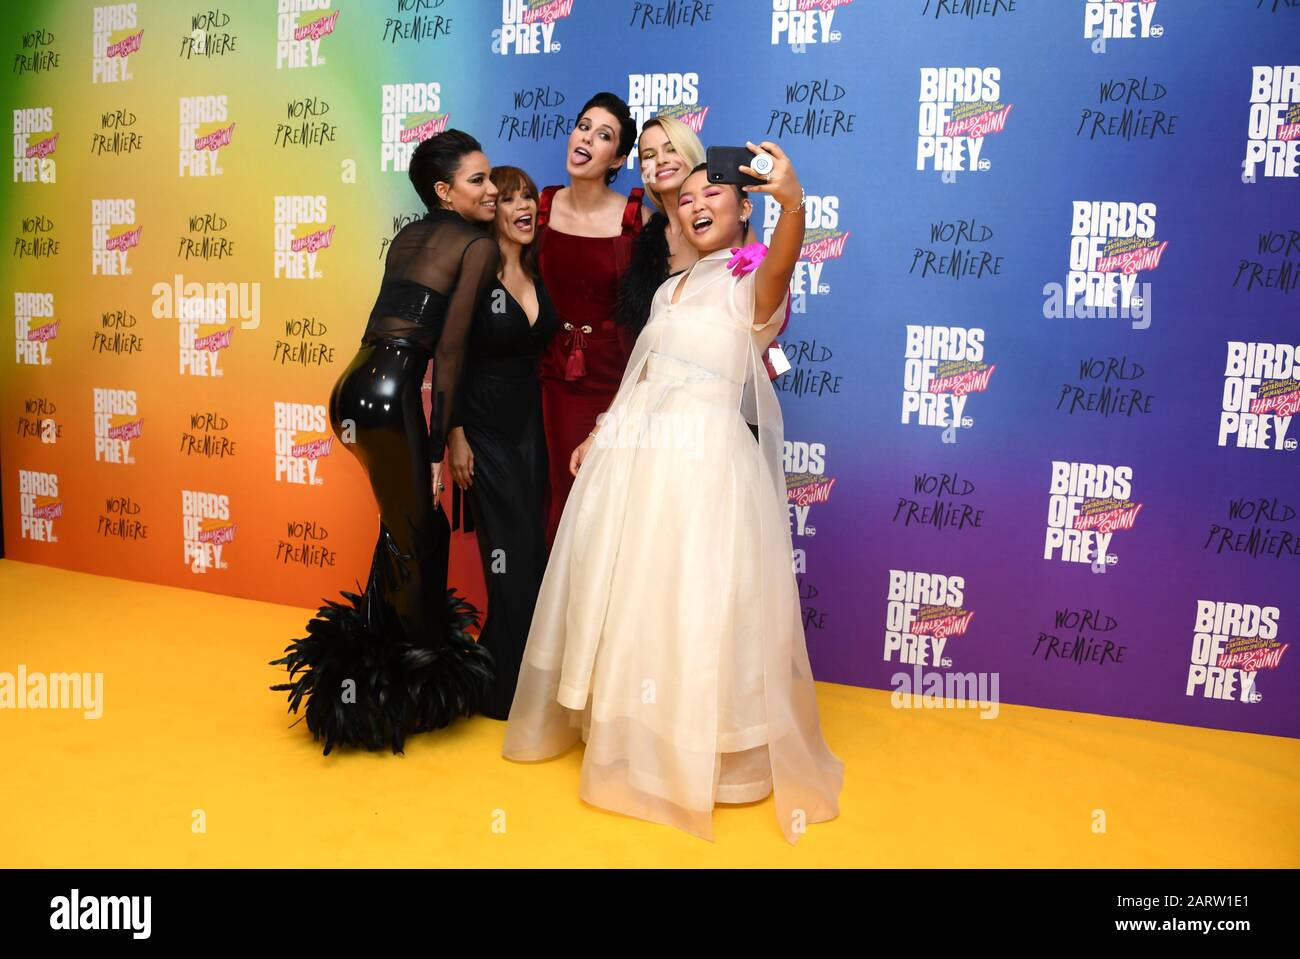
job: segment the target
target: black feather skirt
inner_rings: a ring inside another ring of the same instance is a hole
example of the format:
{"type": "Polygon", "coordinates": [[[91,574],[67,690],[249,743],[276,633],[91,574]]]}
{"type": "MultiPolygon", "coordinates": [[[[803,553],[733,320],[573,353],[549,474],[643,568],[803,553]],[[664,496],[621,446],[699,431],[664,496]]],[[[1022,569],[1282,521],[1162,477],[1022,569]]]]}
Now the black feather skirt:
{"type": "Polygon", "coordinates": [[[479,611],[447,585],[451,527],[431,491],[429,444],[420,397],[420,384],[429,354],[396,341],[364,344],[335,386],[330,400],[331,427],[366,469],[380,513],[380,530],[365,588],[358,594],[341,591],[343,602],[327,600],[307,626],[307,636],[292,642],[272,665],[286,667],[289,681],[270,688],[288,694],[289,711],[297,714],[301,706],[308,730],[328,753],[343,746],[402,753],[407,736],[447,726],[479,711],[495,680],[491,653],[469,631],[478,627],[479,611]]]}
{"type": "Polygon", "coordinates": [[[412,557],[402,555],[387,530],[382,527],[370,576],[362,594],[340,591],[345,602],[327,601],[307,625],[307,635],[286,647],[286,655],[270,664],[287,667],[290,681],[270,687],[288,694],[289,710],[297,715],[300,705],[308,729],[327,755],[338,745],[402,753],[408,735],[446,727],[459,717],[475,714],[492,686],[494,673],[490,651],[479,645],[469,630],[479,625],[479,611],[450,587],[445,592],[443,616],[428,617],[434,622],[442,620],[440,635],[410,636],[410,623],[385,596],[405,583],[393,584],[412,557]]]}

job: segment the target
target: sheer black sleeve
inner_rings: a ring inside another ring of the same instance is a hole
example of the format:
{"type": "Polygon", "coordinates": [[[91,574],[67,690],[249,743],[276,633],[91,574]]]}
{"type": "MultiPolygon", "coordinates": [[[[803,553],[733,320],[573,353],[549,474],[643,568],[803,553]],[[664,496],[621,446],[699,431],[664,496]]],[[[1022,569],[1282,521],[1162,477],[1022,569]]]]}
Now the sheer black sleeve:
{"type": "Polygon", "coordinates": [[[434,369],[429,430],[431,464],[439,462],[444,458],[446,437],[452,423],[472,323],[477,303],[495,281],[499,260],[498,246],[491,237],[485,234],[472,238],[464,248],[458,273],[449,295],[446,315],[433,357],[434,369]]]}
{"type": "MultiPolygon", "coordinates": [[[[463,427],[463,420],[461,416],[461,409],[459,403],[453,403],[449,416],[447,427],[448,434],[455,429],[463,427]]],[[[463,381],[461,385],[462,391],[466,384],[463,381]]],[[[436,460],[431,460],[431,462],[436,462],[436,460]]]]}

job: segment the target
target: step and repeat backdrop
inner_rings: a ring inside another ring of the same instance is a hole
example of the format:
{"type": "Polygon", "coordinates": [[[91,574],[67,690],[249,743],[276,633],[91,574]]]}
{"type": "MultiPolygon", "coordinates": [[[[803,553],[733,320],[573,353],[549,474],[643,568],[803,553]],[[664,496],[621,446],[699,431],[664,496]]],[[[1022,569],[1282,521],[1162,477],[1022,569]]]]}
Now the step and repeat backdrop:
{"type": "MultiPolygon", "coordinates": [[[[1300,657],[1287,651],[1300,629],[1300,430],[1293,417],[1300,403],[1300,9],[1279,0],[1116,2],[1001,0],[239,0],[212,5],[161,0],[114,3],[8,2],[0,14],[12,166],[0,199],[5,317],[0,398],[0,501],[9,558],[312,608],[365,575],[378,518],[363,471],[327,427],[327,393],[358,345],[393,232],[424,212],[407,179],[407,158],[418,141],[449,126],[476,134],[493,162],[524,166],[540,184],[563,182],[566,140],[582,102],[602,89],[624,96],[637,119],[675,115],[716,145],[779,139],[807,185],[807,243],[792,280],[793,315],[783,346],[792,366],[776,383],[787,421],[788,510],[809,650],[818,679],[914,693],[920,709],[946,695],[1300,737],[1300,657]]],[[[473,536],[455,535],[453,582],[483,602],[473,536]]],[[[633,159],[615,185],[625,192],[641,182],[633,159]]],[[[755,219],[770,230],[777,210],[760,203],[755,219]]],[[[267,637],[268,658],[293,637],[267,637]]]]}

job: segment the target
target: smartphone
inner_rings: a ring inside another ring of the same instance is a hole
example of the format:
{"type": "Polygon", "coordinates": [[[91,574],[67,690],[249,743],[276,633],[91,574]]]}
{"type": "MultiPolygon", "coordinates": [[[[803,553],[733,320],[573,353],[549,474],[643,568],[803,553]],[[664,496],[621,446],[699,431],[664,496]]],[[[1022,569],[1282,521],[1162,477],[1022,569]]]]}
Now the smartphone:
{"type": "Polygon", "coordinates": [[[706,152],[707,169],[706,174],[708,181],[712,183],[746,185],[760,185],[767,181],[739,171],[739,166],[748,165],[755,155],[748,147],[710,146],[706,152]]]}

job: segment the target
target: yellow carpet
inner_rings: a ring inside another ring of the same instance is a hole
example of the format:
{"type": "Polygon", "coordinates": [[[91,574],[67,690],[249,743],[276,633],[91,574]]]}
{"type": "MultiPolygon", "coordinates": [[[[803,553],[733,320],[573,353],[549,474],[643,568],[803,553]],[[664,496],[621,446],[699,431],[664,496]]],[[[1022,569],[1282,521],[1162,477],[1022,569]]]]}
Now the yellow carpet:
{"type": "Polygon", "coordinates": [[[815,826],[792,848],[778,832],[771,801],[716,810],[714,843],[587,806],[577,798],[581,746],[548,763],[514,764],[499,757],[505,724],[479,717],[412,740],[405,756],[366,753],[322,756],[302,725],[292,728],[281,695],[266,688],[282,678],[267,662],[300,633],[311,611],[0,560],[0,672],[100,672],[104,678],[102,718],[90,720],[74,709],[0,710],[0,867],[345,866],[1290,867],[1300,866],[1300,740],[1004,705],[997,719],[983,721],[975,709],[894,710],[888,692],[818,683],[825,737],[847,766],[839,820],[815,826]]]}

